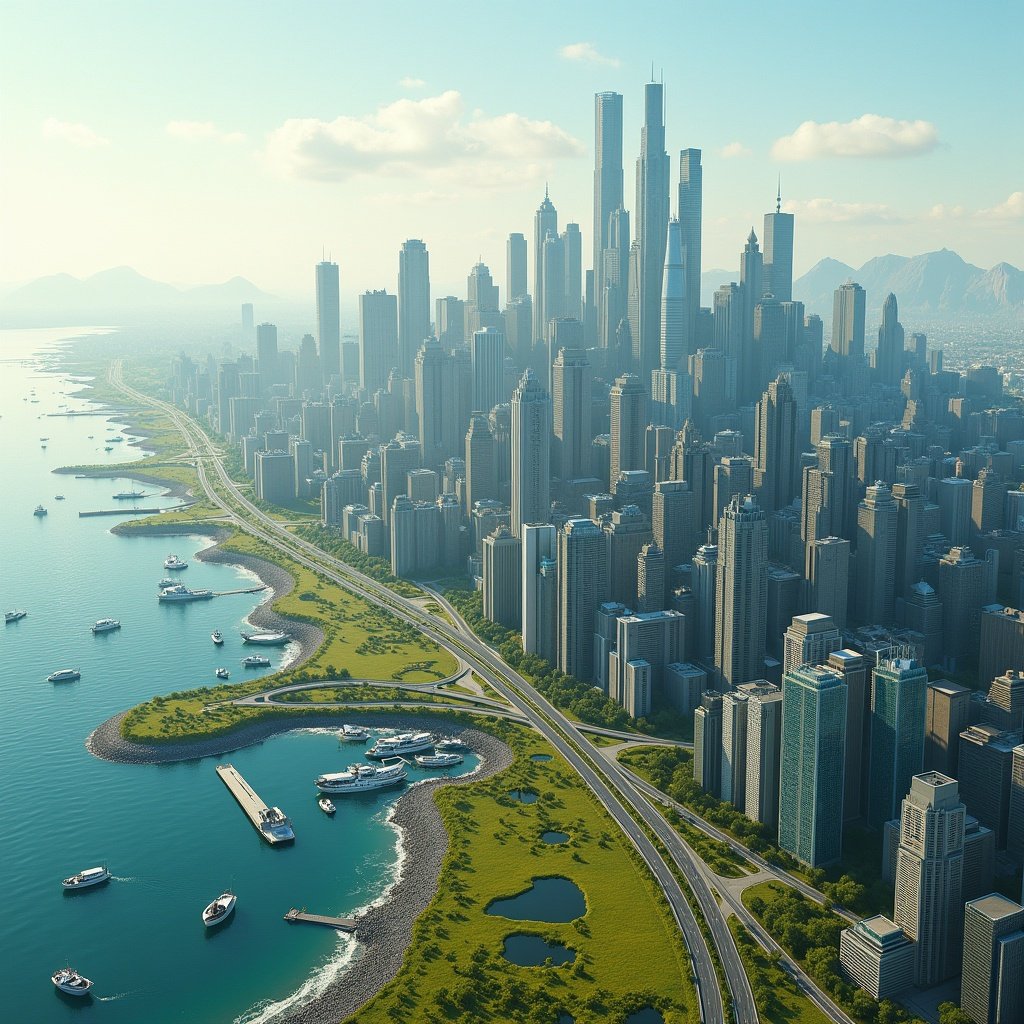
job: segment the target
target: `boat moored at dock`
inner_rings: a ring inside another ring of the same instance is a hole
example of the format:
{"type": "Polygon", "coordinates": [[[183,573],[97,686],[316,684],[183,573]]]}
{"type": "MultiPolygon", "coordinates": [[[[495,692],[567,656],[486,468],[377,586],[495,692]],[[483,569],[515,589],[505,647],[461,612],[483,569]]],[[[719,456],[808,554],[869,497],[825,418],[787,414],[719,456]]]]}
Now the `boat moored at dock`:
{"type": "Polygon", "coordinates": [[[181,584],[177,584],[159,591],[158,598],[159,602],[184,602],[210,599],[214,596],[212,590],[193,590],[181,584]]]}
{"type": "Polygon", "coordinates": [[[314,780],[314,784],[321,793],[332,795],[347,795],[381,789],[402,783],[408,776],[406,761],[396,757],[391,763],[384,762],[381,766],[362,764],[352,764],[345,772],[325,773],[314,780]]]}
{"type": "Polygon", "coordinates": [[[243,643],[247,644],[267,646],[278,646],[286,644],[292,637],[289,633],[281,631],[270,631],[257,633],[242,634],[243,643]]]}
{"type": "Polygon", "coordinates": [[[418,767],[431,769],[446,768],[453,767],[463,762],[463,757],[460,753],[449,752],[445,753],[437,753],[430,755],[417,755],[414,759],[418,767]]]}
{"type": "Polygon", "coordinates": [[[108,881],[111,877],[109,870],[104,865],[88,868],[62,880],[61,885],[65,890],[72,891],[91,887],[108,881]]]}
{"type": "Polygon", "coordinates": [[[251,822],[265,841],[272,845],[290,842],[296,837],[290,820],[279,807],[273,807],[266,805],[235,768],[230,764],[216,766],[216,772],[251,822]]]}
{"type": "Polygon", "coordinates": [[[443,737],[435,742],[434,747],[435,751],[439,753],[446,753],[463,751],[467,749],[467,745],[460,740],[454,737],[443,737]]]}
{"type": "Polygon", "coordinates": [[[87,995],[93,984],[91,980],[81,975],[69,966],[59,970],[52,975],[51,980],[54,986],[61,992],[65,994],[79,997],[87,995]]]}
{"type": "Polygon", "coordinates": [[[122,627],[120,621],[112,618],[103,618],[95,622],[91,628],[91,631],[96,634],[118,630],[122,627]]]}
{"type": "Polygon", "coordinates": [[[47,677],[47,681],[53,683],[78,681],[81,677],[80,669],[61,669],[52,673],[47,677]]]}
{"type": "Polygon", "coordinates": [[[203,925],[208,928],[220,925],[229,918],[234,911],[237,901],[237,896],[229,890],[219,896],[204,908],[202,915],[203,925]]]}
{"type": "Polygon", "coordinates": [[[367,752],[366,756],[379,760],[390,757],[398,757],[420,753],[433,748],[433,735],[424,731],[420,733],[404,733],[388,737],[380,737],[367,752]]]}
{"type": "Polygon", "coordinates": [[[176,579],[168,577],[163,577],[158,584],[158,588],[162,590],[171,587],[179,585],[176,579]]]}
{"type": "Polygon", "coordinates": [[[369,732],[362,727],[344,724],[338,734],[339,740],[347,742],[365,742],[369,737],[369,732]]]}

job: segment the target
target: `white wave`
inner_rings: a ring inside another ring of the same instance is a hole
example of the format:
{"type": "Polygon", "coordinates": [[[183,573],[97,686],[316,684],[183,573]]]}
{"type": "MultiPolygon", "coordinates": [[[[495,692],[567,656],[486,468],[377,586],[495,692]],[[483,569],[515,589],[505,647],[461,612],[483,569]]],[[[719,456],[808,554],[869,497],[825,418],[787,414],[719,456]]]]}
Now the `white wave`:
{"type": "Polygon", "coordinates": [[[131,992],[124,992],[108,996],[96,997],[96,1001],[103,1003],[118,1001],[131,995],[131,992]]]}

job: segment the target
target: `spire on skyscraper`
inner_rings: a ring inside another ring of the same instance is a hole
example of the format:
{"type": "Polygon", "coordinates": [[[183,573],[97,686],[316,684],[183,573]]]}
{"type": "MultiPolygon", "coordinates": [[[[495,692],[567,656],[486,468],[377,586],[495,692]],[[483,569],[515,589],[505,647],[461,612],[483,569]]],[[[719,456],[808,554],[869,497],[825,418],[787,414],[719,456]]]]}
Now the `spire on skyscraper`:
{"type": "Polygon", "coordinates": [[[777,194],[776,213],[781,212],[781,174],[779,174],[778,179],[777,194]]]}

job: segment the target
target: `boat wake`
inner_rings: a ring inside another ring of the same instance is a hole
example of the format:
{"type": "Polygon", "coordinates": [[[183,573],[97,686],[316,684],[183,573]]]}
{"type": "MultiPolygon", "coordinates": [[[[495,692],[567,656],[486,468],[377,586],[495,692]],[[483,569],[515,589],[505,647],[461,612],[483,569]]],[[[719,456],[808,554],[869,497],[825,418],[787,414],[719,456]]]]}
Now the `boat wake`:
{"type": "Polygon", "coordinates": [[[131,992],[124,992],[108,996],[96,997],[96,1001],[102,1003],[107,1003],[121,1000],[131,995],[131,992]]]}
{"type": "Polygon", "coordinates": [[[135,883],[139,881],[138,876],[118,876],[111,874],[111,880],[124,883],[135,883]]]}

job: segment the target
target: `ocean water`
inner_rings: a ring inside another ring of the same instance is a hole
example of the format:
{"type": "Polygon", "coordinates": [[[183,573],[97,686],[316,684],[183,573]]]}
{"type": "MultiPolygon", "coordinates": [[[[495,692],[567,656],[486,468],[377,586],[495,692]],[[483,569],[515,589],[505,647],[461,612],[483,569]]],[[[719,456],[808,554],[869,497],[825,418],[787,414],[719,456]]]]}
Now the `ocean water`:
{"type": "MultiPolygon", "coordinates": [[[[112,493],[135,487],[126,480],[80,479],[51,473],[56,466],[142,458],[142,452],[121,441],[105,454],[103,439],[122,432],[123,424],[100,417],[58,417],[47,415],[90,406],[65,394],[78,385],[31,355],[87,329],[0,332],[0,462],[5,489],[0,514],[0,609],[26,608],[28,618],[0,628],[0,801],[6,825],[0,888],[0,963],[5,1019],[22,1022],[101,1021],[117,1024],[272,1020],[280,1006],[307,996],[344,969],[355,948],[354,940],[314,926],[288,925],[281,917],[292,906],[347,916],[379,898],[393,880],[400,853],[386,817],[398,791],[338,801],[338,813],[330,819],[319,810],[311,781],[319,772],[341,770],[359,755],[328,731],[291,732],[226,756],[164,766],[118,765],[94,759],[83,741],[107,717],[149,696],[214,683],[214,669],[223,664],[235,680],[243,677],[240,629],[262,595],[238,594],[181,606],[158,605],[155,589],[171,550],[191,562],[181,581],[223,593],[255,585],[253,576],[235,567],[197,562],[193,555],[211,542],[201,537],[119,537],[108,532],[122,517],[78,518],[78,511],[115,507],[112,493]],[[284,849],[265,845],[213,771],[221,760],[232,762],[267,803],[281,806],[293,820],[297,841],[284,849]],[[67,963],[94,980],[93,994],[84,1002],[56,994],[48,978],[67,963]],[[204,929],[199,915],[207,902],[229,886],[240,898],[233,920],[212,933],[204,929]],[[115,876],[109,884],[73,895],[62,892],[60,878],[96,864],[106,864],[115,876]],[[88,627],[107,615],[122,620],[122,630],[94,637],[88,627]],[[81,669],[80,682],[46,683],[47,674],[64,666],[81,669]],[[221,628],[228,642],[215,649],[209,633],[221,628]],[[40,502],[49,515],[32,516],[40,502]]],[[[176,504],[148,485],[145,507],[176,504]]],[[[290,656],[287,649],[265,651],[276,668],[290,656]]]]}

